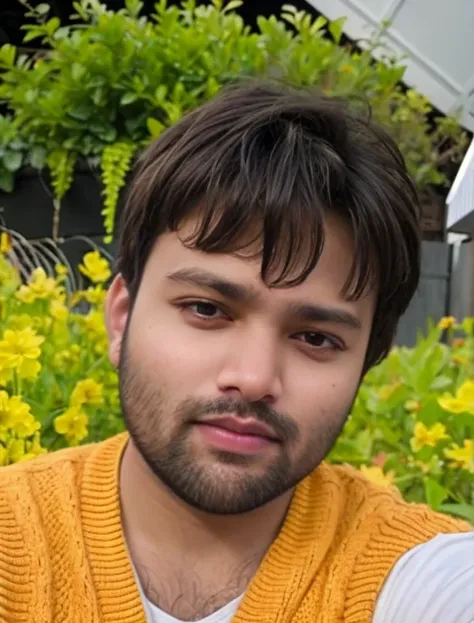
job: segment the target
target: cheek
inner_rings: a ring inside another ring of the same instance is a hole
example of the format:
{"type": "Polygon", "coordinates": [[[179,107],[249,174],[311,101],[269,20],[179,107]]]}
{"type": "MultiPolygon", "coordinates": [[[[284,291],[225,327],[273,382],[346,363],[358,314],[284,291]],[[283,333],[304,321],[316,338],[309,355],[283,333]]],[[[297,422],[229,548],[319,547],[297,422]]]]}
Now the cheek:
{"type": "Polygon", "coordinates": [[[292,404],[288,405],[289,411],[298,422],[303,436],[308,435],[310,431],[326,425],[337,425],[347,414],[351,406],[358,388],[361,368],[361,364],[355,367],[345,366],[340,360],[337,362],[312,365],[310,371],[304,372],[300,371],[299,375],[295,376],[296,383],[293,387],[292,393],[293,397],[292,404]]]}
{"type": "Polygon", "coordinates": [[[128,339],[128,347],[134,360],[139,361],[141,366],[148,370],[149,378],[159,377],[160,382],[166,382],[166,386],[181,387],[187,387],[187,392],[191,390],[209,376],[216,365],[216,359],[213,355],[213,350],[209,340],[205,343],[203,337],[206,332],[200,332],[187,326],[180,317],[179,311],[166,309],[157,311],[153,315],[142,313],[138,307],[131,320],[128,339]]]}

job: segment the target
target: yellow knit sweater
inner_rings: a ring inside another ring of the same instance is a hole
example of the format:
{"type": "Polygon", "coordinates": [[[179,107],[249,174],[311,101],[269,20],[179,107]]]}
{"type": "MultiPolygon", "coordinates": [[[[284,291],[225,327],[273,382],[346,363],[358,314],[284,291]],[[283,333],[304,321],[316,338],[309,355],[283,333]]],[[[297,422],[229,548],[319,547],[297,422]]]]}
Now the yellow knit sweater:
{"type": "MultiPolygon", "coordinates": [[[[128,436],[121,435],[102,443],[62,451],[22,464],[0,469],[0,622],[5,623],[144,623],[145,617],[121,527],[118,488],[118,467],[128,436]]],[[[395,492],[370,484],[351,468],[323,465],[297,487],[282,530],[268,552],[250,586],[234,619],[235,623],[367,623],[371,620],[377,595],[393,563],[407,550],[441,532],[463,532],[472,529],[469,525],[432,512],[425,507],[405,504],[395,492]]]]}

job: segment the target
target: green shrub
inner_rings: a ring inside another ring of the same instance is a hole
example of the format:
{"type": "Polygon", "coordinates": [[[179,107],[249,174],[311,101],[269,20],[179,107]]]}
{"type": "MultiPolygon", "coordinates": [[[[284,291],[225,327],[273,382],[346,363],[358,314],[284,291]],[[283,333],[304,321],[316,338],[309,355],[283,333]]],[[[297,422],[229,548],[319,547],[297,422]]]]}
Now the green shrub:
{"type": "Polygon", "coordinates": [[[124,9],[115,12],[107,9],[97,0],[80,0],[74,3],[76,24],[64,27],[56,17],[49,18],[49,6],[43,2],[28,12],[37,22],[26,26],[25,43],[37,40],[50,49],[47,53],[24,55],[8,44],[0,48],[0,101],[6,103],[10,115],[0,120],[0,126],[9,128],[0,139],[0,188],[10,192],[14,183],[14,175],[21,165],[29,164],[37,168],[49,166],[57,208],[72,182],[75,162],[83,157],[93,166],[101,166],[104,194],[103,214],[108,234],[112,232],[118,196],[135,153],[183,115],[217,93],[223,85],[241,78],[269,77],[306,87],[316,85],[328,94],[363,98],[372,105],[374,116],[392,133],[403,153],[410,171],[421,188],[447,182],[441,166],[447,161],[460,159],[467,143],[467,136],[453,118],[436,117],[432,123],[433,109],[425,98],[413,90],[404,91],[400,85],[405,67],[395,58],[374,61],[372,52],[382,44],[377,38],[362,50],[339,46],[344,19],[329,22],[321,17],[315,20],[309,15],[285,4],[281,17],[258,18],[258,32],[252,33],[235,11],[242,3],[234,0],[225,5],[221,0],[199,6],[192,0],[183,1],[180,7],[168,6],[166,0],[158,1],[149,19],[140,15],[142,4],[139,0],[126,0],[124,9]]]}

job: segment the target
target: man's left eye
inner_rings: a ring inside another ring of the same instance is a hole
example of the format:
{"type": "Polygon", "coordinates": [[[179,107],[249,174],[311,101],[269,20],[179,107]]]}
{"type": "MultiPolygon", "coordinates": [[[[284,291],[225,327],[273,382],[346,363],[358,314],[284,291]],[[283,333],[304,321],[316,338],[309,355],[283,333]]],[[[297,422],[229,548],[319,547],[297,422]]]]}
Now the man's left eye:
{"type": "Polygon", "coordinates": [[[298,338],[305,343],[312,347],[317,349],[328,348],[341,348],[341,346],[335,338],[332,338],[325,334],[320,332],[304,332],[299,334],[298,333],[298,338]]]}

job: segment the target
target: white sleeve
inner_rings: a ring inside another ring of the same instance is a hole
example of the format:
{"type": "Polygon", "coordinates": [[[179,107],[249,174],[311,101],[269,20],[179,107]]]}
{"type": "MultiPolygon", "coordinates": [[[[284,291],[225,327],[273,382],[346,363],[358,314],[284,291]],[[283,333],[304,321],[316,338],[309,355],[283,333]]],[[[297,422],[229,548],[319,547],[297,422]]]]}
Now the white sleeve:
{"type": "Polygon", "coordinates": [[[428,542],[412,549],[400,558],[391,571],[377,600],[373,623],[474,623],[474,531],[460,534],[439,535],[428,542]]]}

